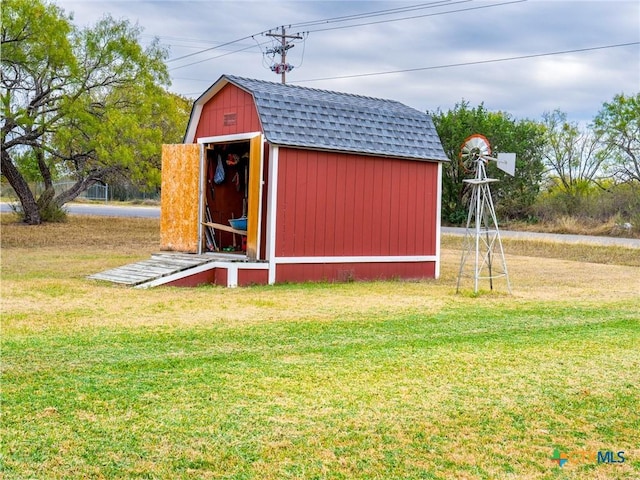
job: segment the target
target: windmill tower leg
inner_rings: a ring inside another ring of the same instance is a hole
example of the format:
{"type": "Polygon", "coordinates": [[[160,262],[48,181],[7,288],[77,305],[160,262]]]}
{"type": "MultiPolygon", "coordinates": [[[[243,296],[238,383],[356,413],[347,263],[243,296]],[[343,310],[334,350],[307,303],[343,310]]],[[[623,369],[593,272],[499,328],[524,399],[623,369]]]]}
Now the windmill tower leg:
{"type": "Polygon", "coordinates": [[[465,266],[469,256],[473,255],[474,259],[474,292],[478,290],[477,280],[478,274],[477,267],[478,269],[479,244],[478,237],[480,205],[480,199],[477,185],[474,185],[472,190],[463,243],[463,249],[458,276],[456,290],[457,294],[459,291],[461,280],[464,274],[465,266]]]}
{"type": "Polygon", "coordinates": [[[480,245],[482,222],[483,215],[482,214],[482,209],[483,205],[482,200],[481,190],[477,185],[473,187],[475,214],[474,242],[475,246],[474,265],[474,292],[477,293],[479,288],[480,265],[479,260],[481,254],[480,245]]]}
{"type": "Polygon", "coordinates": [[[494,279],[505,276],[508,291],[511,292],[506,263],[493,203],[489,186],[491,179],[481,178],[483,171],[479,178],[470,181],[472,188],[469,210],[463,245],[463,249],[457,283],[457,292],[459,292],[462,277],[465,276],[465,267],[469,257],[473,256],[474,263],[473,268],[474,294],[479,291],[481,280],[489,280],[490,287],[493,291],[494,279]],[[494,262],[497,257],[502,261],[497,269],[494,262]],[[499,255],[494,252],[497,248],[499,255]]]}
{"type": "MultiPolygon", "coordinates": [[[[490,218],[491,223],[495,228],[495,234],[491,244],[488,243],[488,258],[489,276],[491,284],[491,290],[492,288],[494,275],[491,269],[491,256],[495,247],[497,246],[501,262],[502,271],[498,272],[498,276],[504,276],[506,281],[507,290],[511,294],[511,289],[506,261],[503,247],[494,206],[489,188],[487,183],[486,202],[489,208],[491,219],[490,218]]],[[[487,232],[487,242],[489,239],[488,230],[487,232]]]]}

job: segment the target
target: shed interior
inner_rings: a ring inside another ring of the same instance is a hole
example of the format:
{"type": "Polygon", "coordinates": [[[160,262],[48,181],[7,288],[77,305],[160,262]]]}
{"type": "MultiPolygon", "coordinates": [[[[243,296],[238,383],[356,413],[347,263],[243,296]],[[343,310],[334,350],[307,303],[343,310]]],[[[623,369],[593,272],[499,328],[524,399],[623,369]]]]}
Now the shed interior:
{"type": "Polygon", "coordinates": [[[245,253],[246,249],[250,164],[250,144],[248,140],[230,142],[212,143],[205,145],[205,180],[203,200],[203,217],[205,228],[205,251],[245,253]]]}

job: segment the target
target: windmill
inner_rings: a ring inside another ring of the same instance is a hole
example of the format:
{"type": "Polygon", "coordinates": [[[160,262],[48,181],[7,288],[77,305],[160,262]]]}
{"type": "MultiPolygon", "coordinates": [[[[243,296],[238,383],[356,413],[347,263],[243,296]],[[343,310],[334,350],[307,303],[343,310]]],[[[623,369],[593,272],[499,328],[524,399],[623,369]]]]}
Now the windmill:
{"type": "Polygon", "coordinates": [[[472,190],[470,200],[466,228],[463,240],[463,249],[457,283],[457,292],[459,291],[462,277],[466,276],[474,279],[474,292],[478,293],[480,280],[488,280],[492,291],[494,279],[504,277],[506,280],[507,290],[511,293],[506,262],[490,189],[490,184],[499,180],[487,177],[485,168],[489,161],[496,161],[498,168],[512,176],[515,174],[515,153],[499,153],[497,158],[491,157],[491,148],[487,138],[479,134],[475,134],[468,137],[461,146],[460,157],[461,164],[465,171],[474,174],[474,178],[462,180],[471,186],[472,190]],[[467,263],[473,257],[473,269],[470,273],[467,263]],[[497,256],[499,264],[494,264],[497,256]]]}

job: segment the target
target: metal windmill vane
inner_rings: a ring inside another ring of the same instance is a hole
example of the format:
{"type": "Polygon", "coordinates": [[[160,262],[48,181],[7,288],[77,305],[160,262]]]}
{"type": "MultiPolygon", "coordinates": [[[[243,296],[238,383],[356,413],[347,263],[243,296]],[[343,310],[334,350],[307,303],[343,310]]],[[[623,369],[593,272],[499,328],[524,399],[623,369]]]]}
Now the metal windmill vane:
{"type": "Polygon", "coordinates": [[[494,279],[505,277],[507,289],[511,294],[510,284],[505,257],[490,189],[490,184],[499,180],[487,177],[486,166],[489,161],[495,161],[498,168],[512,176],[515,174],[515,153],[499,153],[497,158],[491,156],[491,147],[487,138],[479,134],[475,134],[468,137],[461,146],[460,155],[461,166],[468,172],[474,173],[474,178],[462,180],[472,187],[468,215],[463,242],[463,248],[456,289],[459,293],[462,277],[472,277],[474,282],[474,292],[478,293],[481,280],[488,280],[493,291],[494,279]],[[467,263],[473,257],[472,271],[467,263]],[[499,262],[496,266],[496,256],[499,262]]]}

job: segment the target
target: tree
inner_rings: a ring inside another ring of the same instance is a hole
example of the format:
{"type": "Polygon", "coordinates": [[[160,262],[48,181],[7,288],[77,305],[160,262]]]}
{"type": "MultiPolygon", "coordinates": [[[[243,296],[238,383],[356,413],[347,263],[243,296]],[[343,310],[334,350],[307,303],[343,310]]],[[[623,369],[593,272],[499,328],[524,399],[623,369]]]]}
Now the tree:
{"type": "Polygon", "coordinates": [[[122,171],[118,171],[106,176],[102,179],[111,185],[110,192],[135,190],[134,191],[156,192],[160,184],[161,153],[160,148],[162,143],[179,143],[183,140],[185,126],[188,121],[193,103],[191,99],[175,94],[166,92],[152,107],[151,119],[145,127],[160,133],[160,141],[151,145],[150,155],[144,159],[144,164],[149,167],[145,176],[139,178],[122,171]]]}
{"type": "Polygon", "coordinates": [[[556,110],[550,113],[545,113],[543,117],[545,128],[545,147],[544,160],[550,174],[565,191],[571,196],[577,196],[591,185],[605,176],[606,165],[609,160],[609,149],[602,142],[602,135],[588,127],[584,130],[580,129],[576,123],[568,122],[566,113],[556,110]]]}
{"type": "Polygon", "coordinates": [[[611,103],[604,103],[602,108],[594,119],[594,128],[601,141],[605,143],[609,150],[613,159],[614,176],[624,181],[633,180],[640,181],[640,92],[634,96],[616,95],[611,103]]]}
{"type": "Polygon", "coordinates": [[[483,104],[471,109],[468,102],[462,100],[454,109],[447,112],[436,111],[432,116],[445,151],[451,162],[444,165],[443,178],[442,213],[444,220],[451,223],[463,223],[467,217],[467,203],[466,199],[469,189],[463,181],[467,176],[459,161],[459,155],[462,144],[468,136],[476,133],[484,135],[489,140],[494,155],[500,152],[516,152],[516,176],[512,177],[498,170],[492,162],[489,166],[487,172],[492,177],[501,181],[491,188],[496,200],[496,210],[501,216],[513,219],[521,219],[526,218],[539,190],[543,168],[541,161],[542,141],[542,128],[540,124],[529,120],[514,120],[509,114],[502,112],[488,112],[483,104]]]}
{"type": "Polygon", "coordinates": [[[37,0],[5,0],[3,4],[1,35],[2,57],[1,81],[2,85],[2,172],[15,191],[22,206],[24,221],[30,224],[42,222],[42,214],[54,208],[59,208],[95,183],[111,175],[122,174],[136,181],[157,182],[159,178],[159,151],[163,140],[162,119],[167,108],[177,108],[175,100],[162,88],[169,83],[165,64],[166,52],[155,42],[145,49],[138,40],[140,29],[126,21],[105,17],[92,28],[78,30],[59,7],[37,0]],[[37,201],[25,178],[26,171],[37,171],[46,188],[37,201]],[[66,191],[55,195],[53,182],[56,172],[74,178],[74,184],[66,191]]]}

